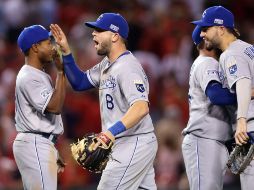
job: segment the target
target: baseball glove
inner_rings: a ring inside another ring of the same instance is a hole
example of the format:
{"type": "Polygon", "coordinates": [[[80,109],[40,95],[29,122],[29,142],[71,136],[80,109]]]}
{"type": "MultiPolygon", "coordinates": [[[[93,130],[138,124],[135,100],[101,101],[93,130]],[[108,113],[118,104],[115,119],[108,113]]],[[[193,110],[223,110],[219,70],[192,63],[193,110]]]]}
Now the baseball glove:
{"type": "Polygon", "coordinates": [[[71,150],[73,158],[77,161],[77,163],[83,167],[83,168],[95,173],[101,173],[104,168],[105,168],[111,154],[112,150],[113,143],[111,139],[106,135],[103,133],[99,133],[101,134],[88,134],[84,136],[81,140],[79,140],[75,143],[71,144],[71,150]],[[97,143],[98,147],[94,149],[94,147],[97,143]]]}
{"type": "Polygon", "coordinates": [[[250,139],[247,144],[241,145],[235,145],[235,146],[230,154],[229,159],[227,163],[227,166],[232,173],[235,174],[241,174],[247,167],[253,159],[254,157],[254,140],[253,142],[254,133],[248,133],[250,139]]]}

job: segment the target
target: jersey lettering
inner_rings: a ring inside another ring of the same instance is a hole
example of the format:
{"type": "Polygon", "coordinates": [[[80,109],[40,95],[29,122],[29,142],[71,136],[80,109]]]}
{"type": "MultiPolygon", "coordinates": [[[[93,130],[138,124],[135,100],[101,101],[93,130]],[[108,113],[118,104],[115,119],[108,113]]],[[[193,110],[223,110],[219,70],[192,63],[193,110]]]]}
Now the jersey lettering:
{"type": "Polygon", "coordinates": [[[249,47],[244,50],[244,52],[250,59],[253,59],[254,57],[254,46],[251,46],[249,47]]]}
{"type": "Polygon", "coordinates": [[[107,108],[111,110],[114,108],[113,97],[111,95],[107,94],[106,95],[106,100],[107,108]]]}

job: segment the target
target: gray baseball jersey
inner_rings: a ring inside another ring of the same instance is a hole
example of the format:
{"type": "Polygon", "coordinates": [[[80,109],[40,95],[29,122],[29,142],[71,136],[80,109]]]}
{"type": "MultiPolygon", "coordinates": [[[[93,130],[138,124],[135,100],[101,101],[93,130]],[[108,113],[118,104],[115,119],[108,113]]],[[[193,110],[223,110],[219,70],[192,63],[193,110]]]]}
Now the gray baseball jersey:
{"type": "Polygon", "coordinates": [[[187,126],[183,131],[183,135],[185,135],[182,145],[182,150],[186,171],[188,177],[190,188],[192,190],[202,189],[211,190],[219,190],[223,189],[223,180],[226,170],[226,164],[228,157],[228,153],[226,147],[221,141],[224,141],[230,138],[232,133],[232,129],[229,124],[229,117],[226,109],[221,106],[212,105],[208,97],[206,96],[205,91],[209,82],[214,81],[220,82],[218,74],[218,63],[214,58],[200,55],[194,62],[191,68],[189,83],[189,120],[187,126]]]}
{"type": "Polygon", "coordinates": [[[229,119],[228,112],[222,106],[212,105],[205,93],[205,89],[210,81],[216,81],[220,82],[218,74],[218,63],[213,57],[207,57],[200,55],[194,62],[191,68],[190,74],[189,85],[189,120],[187,126],[183,131],[183,134],[191,133],[197,136],[221,141],[224,141],[230,138],[231,128],[228,123],[229,123],[229,119]]]}
{"type": "MultiPolygon", "coordinates": [[[[139,100],[143,100],[148,102],[149,84],[145,73],[143,69],[137,59],[133,56],[131,52],[127,52],[120,56],[114,63],[110,63],[106,57],[102,61],[87,72],[88,78],[93,85],[99,89],[100,108],[102,124],[102,130],[104,131],[120,120],[130,107],[133,103],[139,100]]],[[[152,121],[150,115],[148,114],[135,127],[131,128],[124,132],[118,135],[117,137],[152,132],[154,129],[152,121]]]]}
{"type": "MultiPolygon", "coordinates": [[[[155,175],[153,166],[153,162],[155,158],[158,146],[156,137],[154,133],[154,127],[150,115],[148,114],[135,126],[118,135],[112,152],[112,159],[109,160],[105,169],[102,174],[100,182],[98,186],[98,190],[111,189],[148,189],[153,190],[157,189],[155,182],[155,175]]],[[[126,113],[132,104],[139,100],[148,101],[149,86],[148,81],[143,69],[137,59],[133,56],[131,52],[125,51],[116,61],[112,63],[106,58],[87,72],[88,78],[93,85],[99,89],[100,108],[102,121],[102,131],[106,130],[122,118],[126,113]]]]}
{"type": "Polygon", "coordinates": [[[19,72],[17,76],[15,94],[16,97],[15,104],[16,109],[15,114],[16,128],[19,133],[17,135],[13,144],[13,151],[16,163],[21,174],[24,188],[30,190],[34,189],[47,190],[57,189],[57,165],[58,153],[54,145],[53,140],[54,135],[50,135],[50,133],[59,135],[63,133],[63,128],[61,116],[51,113],[46,112],[45,110],[50,99],[53,93],[53,88],[50,76],[44,72],[28,65],[24,65],[19,72]]]}
{"type": "MultiPolygon", "coordinates": [[[[252,83],[252,89],[254,86],[254,46],[241,40],[236,40],[230,44],[228,48],[221,54],[220,59],[220,63],[219,72],[220,78],[224,87],[226,87],[232,91],[235,91],[234,86],[236,82],[242,78],[246,78],[251,79],[252,83]]],[[[252,161],[250,166],[248,166],[245,170],[240,176],[241,184],[241,188],[244,190],[248,190],[253,189],[254,183],[253,179],[254,171],[254,161],[252,161]]],[[[247,131],[254,131],[254,102],[253,99],[250,103],[249,108],[247,115],[247,131]]]]}
{"type": "Polygon", "coordinates": [[[15,102],[16,110],[15,116],[16,128],[18,132],[41,132],[57,134],[63,134],[63,127],[61,115],[52,114],[52,113],[45,112],[48,102],[49,102],[54,90],[50,76],[44,72],[37,69],[28,65],[24,65],[19,72],[17,76],[15,94],[16,98],[15,102]]]}
{"type": "MultiPolygon", "coordinates": [[[[231,90],[231,91],[235,91],[234,86],[236,82],[242,78],[246,78],[251,79],[252,83],[252,89],[254,86],[254,77],[253,79],[254,73],[254,46],[245,42],[241,40],[237,40],[233,42],[232,42],[228,48],[221,54],[220,59],[220,64],[219,71],[220,79],[223,85],[223,87],[225,87],[231,90]]],[[[250,103],[248,112],[247,116],[247,120],[250,121],[254,120],[254,103],[253,99],[250,103]]],[[[254,131],[254,122],[249,122],[248,125],[248,130],[250,130],[254,131]]]]}

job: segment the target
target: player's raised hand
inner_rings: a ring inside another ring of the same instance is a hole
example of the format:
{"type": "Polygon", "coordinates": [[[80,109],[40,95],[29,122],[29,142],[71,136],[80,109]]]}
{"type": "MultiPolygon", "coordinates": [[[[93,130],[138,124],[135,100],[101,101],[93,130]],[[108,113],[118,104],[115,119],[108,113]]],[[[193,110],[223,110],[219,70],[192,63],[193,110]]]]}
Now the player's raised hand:
{"type": "Polygon", "coordinates": [[[236,129],[235,138],[236,144],[240,145],[245,144],[246,144],[248,139],[249,139],[249,137],[247,133],[247,127],[246,118],[239,118],[237,121],[237,125],[236,129]]]}
{"type": "Polygon", "coordinates": [[[53,57],[55,65],[58,71],[59,72],[63,72],[64,70],[63,64],[62,62],[60,49],[59,45],[56,44],[54,47],[54,53],[53,57]]]}
{"type": "Polygon", "coordinates": [[[60,27],[56,24],[51,24],[50,26],[50,30],[52,34],[55,39],[56,42],[60,47],[63,54],[63,55],[67,55],[71,53],[67,39],[64,33],[60,27]]]}

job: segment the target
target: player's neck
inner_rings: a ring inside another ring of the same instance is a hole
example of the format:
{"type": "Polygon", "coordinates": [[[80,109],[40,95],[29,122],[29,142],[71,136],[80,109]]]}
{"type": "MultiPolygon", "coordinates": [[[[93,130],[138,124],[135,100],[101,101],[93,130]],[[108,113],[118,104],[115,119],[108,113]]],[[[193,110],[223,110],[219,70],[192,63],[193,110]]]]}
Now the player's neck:
{"type": "Polygon", "coordinates": [[[28,56],[26,57],[25,58],[25,64],[26,64],[40,70],[41,70],[45,69],[43,68],[43,64],[40,64],[42,63],[38,60],[39,59],[34,57],[28,56]]]}
{"type": "Polygon", "coordinates": [[[229,46],[230,44],[236,40],[238,39],[233,35],[231,34],[229,35],[228,35],[224,38],[223,38],[220,49],[224,52],[229,46]]]}
{"type": "Polygon", "coordinates": [[[202,49],[199,51],[200,55],[208,57],[212,57],[216,59],[217,59],[216,54],[215,56],[215,51],[213,50],[209,51],[205,49],[202,49]]]}
{"type": "Polygon", "coordinates": [[[122,54],[128,50],[126,49],[125,45],[119,45],[121,46],[116,46],[112,47],[112,48],[108,56],[108,58],[110,62],[111,63],[112,63],[122,54]]]}

